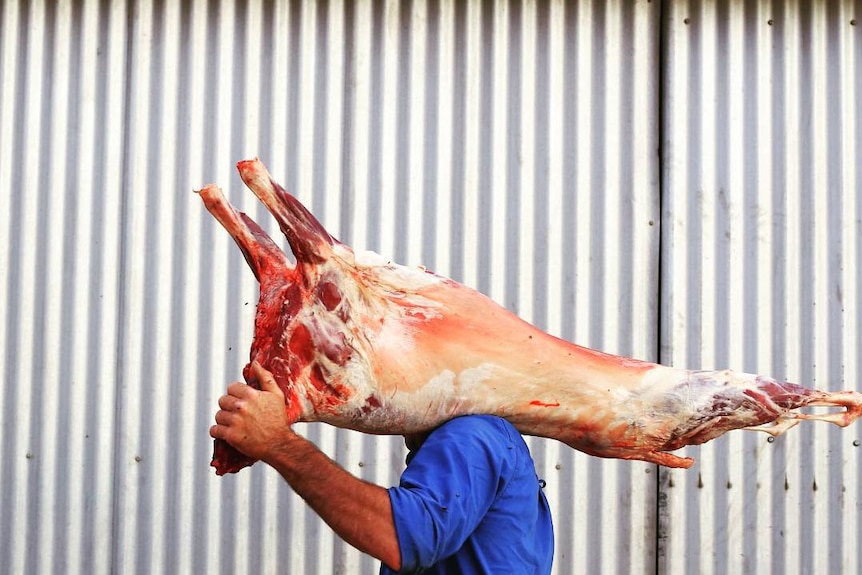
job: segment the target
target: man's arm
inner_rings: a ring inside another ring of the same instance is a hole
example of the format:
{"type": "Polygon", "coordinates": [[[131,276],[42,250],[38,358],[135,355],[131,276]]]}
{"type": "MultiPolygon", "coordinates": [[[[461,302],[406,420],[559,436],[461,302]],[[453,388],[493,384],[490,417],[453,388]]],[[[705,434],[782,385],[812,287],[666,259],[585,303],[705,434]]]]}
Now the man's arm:
{"type": "Polygon", "coordinates": [[[212,437],[224,440],[247,455],[263,461],[278,471],[296,493],[344,540],[361,551],[377,558],[396,571],[400,569],[401,558],[388,491],[382,487],[360,480],[337,465],[310,442],[293,432],[286,414],[283,394],[270,373],[255,362],[253,368],[261,385],[260,391],[242,383],[233,383],[228,388],[228,393],[219,400],[220,411],[215,414],[216,424],[209,430],[212,437]]]}

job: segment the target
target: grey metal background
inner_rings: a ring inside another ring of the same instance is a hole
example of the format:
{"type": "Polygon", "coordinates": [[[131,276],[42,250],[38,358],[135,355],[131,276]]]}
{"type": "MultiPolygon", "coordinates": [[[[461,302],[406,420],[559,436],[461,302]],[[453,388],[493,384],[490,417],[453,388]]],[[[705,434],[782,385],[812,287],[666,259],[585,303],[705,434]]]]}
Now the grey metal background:
{"type": "MultiPolygon", "coordinates": [[[[551,333],[598,349],[671,364],[759,371],[828,389],[855,388],[860,378],[860,160],[862,51],[860,3],[624,2],[129,2],[33,2],[0,0],[0,307],[0,462],[0,573],[215,572],[370,573],[378,566],[341,542],[263,465],[220,479],[208,467],[211,445],[207,433],[218,396],[246,362],[257,286],[232,242],[191,191],[212,180],[276,238],[277,228],[234,173],[234,162],[255,155],[343,241],[411,265],[420,263],[475,287],[551,333]]],[[[687,453],[699,459],[692,471],[658,470],[649,464],[590,459],[552,441],[530,440],[557,522],[555,573],[807,573],[860,571],[858,429],[836,430],[823,424],[799,427],[770,445],[762,436],[738,432],[687,453]]],[[[382,485],[395,483],[405,454],[402,443],[309,424],[300,428],[346,469],[382,485]]]]}
{"type": "MultiPolygon", "coordinates": [[[[862,202],[862,147],[862,2],[688,3],[666,5],[663,126],[661,362],[677,365],[731,366],[825,389],[859,389],[862,384],[862,341],[858,332],[862,323],[862,202]]],[[[862,573],[862,532],[858,518],[862,493],[859,427],[843,430],[821,425],[803,425],[770,444],[759,434],[736,432],[692,452],[701,462],[691,471],[661,470],[661,564],[666,572],[731,573],[862,573]]]]}

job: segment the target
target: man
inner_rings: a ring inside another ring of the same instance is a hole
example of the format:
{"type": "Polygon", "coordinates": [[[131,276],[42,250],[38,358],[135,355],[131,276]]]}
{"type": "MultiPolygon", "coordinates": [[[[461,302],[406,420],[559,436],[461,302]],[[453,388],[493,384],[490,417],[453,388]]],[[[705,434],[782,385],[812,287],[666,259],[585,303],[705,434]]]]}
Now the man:
{"type": "Polygon", "coordinates": [[[553,550],[553,534],[550,512],[526,445],[518,432],[505,420],[490,416],[464,416],[448,422],[425,436],[405,437],[410,453],[399,487],[386,489],[356,478],[329,459],[312,444],[292,431],[284,407],[284,396],[269,372],[256,363],[252,364],[262,390],[234,382],[220,401],[210,436],[227,441],[238,450],[273,467],[339,536],[361,551],[382,560],[381,573],[550,573],[553,550]]]}

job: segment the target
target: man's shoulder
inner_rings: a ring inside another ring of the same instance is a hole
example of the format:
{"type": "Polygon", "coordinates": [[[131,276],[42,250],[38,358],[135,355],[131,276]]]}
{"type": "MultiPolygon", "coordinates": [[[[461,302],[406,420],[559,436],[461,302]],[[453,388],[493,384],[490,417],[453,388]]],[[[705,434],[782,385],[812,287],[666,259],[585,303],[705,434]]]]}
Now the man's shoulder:
{"type": "Polygon", "coordinates": [[[432,434],[438,437],[446,436],[464,440],[476,440],[495,443],[500,442],[507,443],[516,442],[520,443],[523,441],[519,433],[512,424],[503,418],[492,415],[465,415],[450,420],[438,427],[432,434]]]}
{"type": "Polygon", "coordinates": [[[511,423],[499,416],[483,414],[475,415],[463,415],[450,420],[440,425],[438,429],[469,429],[492,430],[503,430],[514,429],[511,423]]]}

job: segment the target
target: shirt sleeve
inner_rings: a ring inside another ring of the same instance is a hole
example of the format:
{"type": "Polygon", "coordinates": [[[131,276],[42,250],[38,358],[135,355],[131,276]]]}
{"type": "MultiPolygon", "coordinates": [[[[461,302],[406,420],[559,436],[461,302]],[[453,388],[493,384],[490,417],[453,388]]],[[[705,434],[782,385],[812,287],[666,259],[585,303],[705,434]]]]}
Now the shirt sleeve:
{"type": "Polygon", "coordinates": [[[401,478],[400,486],[388,489],[402,558],[402,574],[426,568],[458,551],[480,522],[511,476],[512,458],[517,457],[515,445],[505,427],[495,418],[480,416],[468,416],[453,420],[434,431],[415,454],[401,478]]]}

